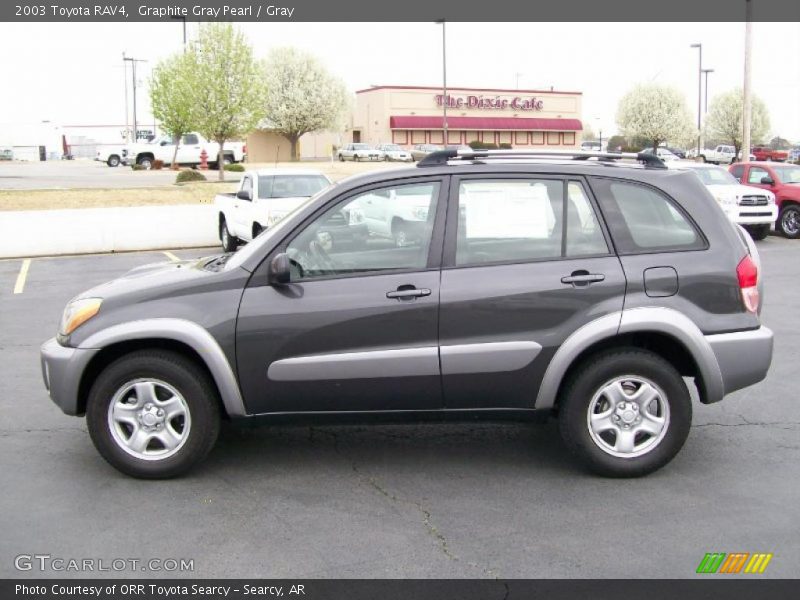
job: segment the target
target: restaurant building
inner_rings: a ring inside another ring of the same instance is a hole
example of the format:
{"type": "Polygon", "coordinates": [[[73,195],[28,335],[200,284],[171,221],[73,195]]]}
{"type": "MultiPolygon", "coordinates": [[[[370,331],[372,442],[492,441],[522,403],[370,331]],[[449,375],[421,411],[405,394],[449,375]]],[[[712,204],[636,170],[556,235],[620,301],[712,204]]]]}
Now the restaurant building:
{"type": "Polygon", "coordinates": [[[348,141],[365,142],[372,145],[380,143],[395,143],[407,148],[417,144],[467,144],[473,141],[498,144],[510,144],[515,148],[555,148],[570,149],[580,145],[582,128],[581,92],[462,88],[448,88],[446,96],[441,87],[375,86],[357,91],[351,131],[348,141]],[[447,132],[445,140],[444,104],[447,108],[447,132]]]}

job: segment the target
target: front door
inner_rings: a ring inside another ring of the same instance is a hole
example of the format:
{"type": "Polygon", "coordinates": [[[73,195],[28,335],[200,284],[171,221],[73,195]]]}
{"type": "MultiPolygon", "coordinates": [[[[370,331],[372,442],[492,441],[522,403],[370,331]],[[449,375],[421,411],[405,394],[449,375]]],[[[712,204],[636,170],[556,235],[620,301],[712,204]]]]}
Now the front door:
{"type": "Polygon", "coordinates": [[[453,178],[450,201],[459,208],[449,214],[441,285],[440,340],[444,403],[447,408],[532,408],[548,362],[567,337],[591,320],[622,310],[626,281],[618,258],[614,255],[585,182],[578,178],[509,175],[490,178],[476,177],[453,178]]]}
{"type": "Polygon", "coordinates": [[[325,208],[289,235],[278,250],[287,252],[292,262],[292,281],[284,285],[267,285],[262,273],[268,261],[257,271],[243,294],[237,325],[237,364],[246,405],[250,413],[317,411],[353,411],[437,409],[442,407],[438,347],[440,257],[443,222],[447,178],[428,178],[348,193],[325,208]],[[387,196],[408,184],[427,191],[425,222],[418,238],[399,246],[393,239],[369,236],[360,205],[366,195],[377,193],[387,196]]]}
{"type": "MultiPolygon", "coordinates": [[[[181,164],[193,164],[198,163],[201,150],[199,139],[197,134],[187,134],[182,137],[178,152],[178,162],[181,164]]],[[[211,162],[217,161],[217,157],[208,156],[208,160],[211,162]]]]}

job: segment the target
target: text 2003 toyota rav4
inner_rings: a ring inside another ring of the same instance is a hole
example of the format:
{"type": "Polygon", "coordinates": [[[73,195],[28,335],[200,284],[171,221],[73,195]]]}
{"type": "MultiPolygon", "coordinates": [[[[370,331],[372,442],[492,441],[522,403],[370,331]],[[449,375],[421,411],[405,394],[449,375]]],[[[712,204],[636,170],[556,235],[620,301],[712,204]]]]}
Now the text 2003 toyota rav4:
{"type": "Polygon", "coordinates": [[[730,223],[694,173],[664,169],[659,158],[646,155],[557,155],[446,151],[432,154],[414,168],[364,174],[328,187],[234,255],[140,268],[78,296],[66,308],[58,337],[42,346],[43,375],[52,398],[68,415],[86,415],[91,438],[102,456],[121,471],[141,478],[179,475],[204,457],[214,445],[221,419],[322,417],[523,418],[537,413],[557,414],[565,444],[598,474],[635,477],[660,468],[676,455],[689,433],[692,408],[684,376],[693,378],[701,403],[711,403],[765,378],[772,357],[772,332],[759,324],[759,261],[751,241],[730,223]],[[392,234],[333,235],[347,228],[361,228],[381,212],[415,215],[412,221],[394,224],[406,232],[401,244],[392,234]],[[640,159],[644,167],[613,158],[640,159]]]}

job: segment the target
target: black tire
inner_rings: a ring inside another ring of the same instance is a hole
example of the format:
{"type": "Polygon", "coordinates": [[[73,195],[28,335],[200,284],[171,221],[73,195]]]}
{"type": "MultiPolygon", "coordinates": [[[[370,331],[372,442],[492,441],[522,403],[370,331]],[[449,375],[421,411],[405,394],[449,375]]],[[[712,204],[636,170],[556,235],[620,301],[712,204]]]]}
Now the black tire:
{"type": "Polygon", "coordinates": [[[345,159],[343,155],[341,154],[339,154],[338,157],[340,162],[345,162],[345,159]]]}
{"type": "Polygon", "coordinates": [[[252,234],[252,238],[253,240],[257,238],[260,233],[262,233],[263,229],[260,225],[256,223],[253,226],[252,234]]]}
{"type": "Polygon", "coordinates": [[[784,236],[790,239],[796,239],[800,238],[800,205],[796,204],[788,204],[781,209],[778,219],[777,226],[784,236]]]}
{"type": "Polygon", "coordinates": [[[137,159],[137,164],[143,167],[144,169],[149,170],[152,168],[152,164],[153,160],[150,156],[142,156],[137,159]]]}
{"type": "Polygon", "coordinates": [[[120,157],[117,155],[110,155],[107,161],[107,165],[110,167],[118,167],[121,161],[120,162],[120,157]]]}
{"type": "Polygon", "coordinates": [[[192,361],[177,353],[153,349],[133,352],[116,360],[102,371],[92,386],[88,396],[86,418],[91,439],[102,457],[118,470],[133,477],[149,479],[161,479],[175,477],[185,473],[203,459],[214,446],[219,432],[220,418],[218,394],[207,374],[192,361]],[[111,403],[118,392],[137,379],[152,379],[167,383],[178,391],[185,401],[190,419],[190,427],[183,442],[174,453],[164,458],[148,459],[136,457],[125,450],[120,442],[116,441],[109,418],[111,403]]]}
{"type": "Polygon", "coordinates": [[[746,229],[751,236],[753,240],[758,241],[763,240],[767,238],[771,230],[771,227],[768,223],[763,225],[754,225],[746,226],[746,229]]]}
{"type": "Polygon", "coordinates": [[[353,162],[359,162],[360,160],[360,158],[358,154],[354,154],[353,160],[355,161],[353,162]]]}
{"type": "Polygon", "coordinates": [[[238,246],[240,240],[236,237],[229,233],[225,219],[223,217],[219,227],[219,235],[224,252],[234,252],[238,246]]]}
{"type": "Polygon", "coordinates": [[[229,155],[224,155],[223,158],[223,166],[227,166],[233,164],[234,164],[235,161],[233,156],[229,155]]]}
{"type": "Polygon", "coordinates": [[[692,415],[690,394],[681,376],[673,366],[658,355],[645,350],[632,348],[624,350],[612,350],[595,355],[578,367],[560,394],[559,403],[559,429],[566,446],[594,473],[609,477],[638,477],[653,472],[670,462],[682,447],[689,433],[692,415]],[[627,377],[647,379],[663,392],[663,399],[668,408],[668,418],[660,441],[654,436],[652,447],[641,454],[627,457],[614,455],[603,449],[590,432],[589,412],[596,394],[614,379],[627,377]]]}

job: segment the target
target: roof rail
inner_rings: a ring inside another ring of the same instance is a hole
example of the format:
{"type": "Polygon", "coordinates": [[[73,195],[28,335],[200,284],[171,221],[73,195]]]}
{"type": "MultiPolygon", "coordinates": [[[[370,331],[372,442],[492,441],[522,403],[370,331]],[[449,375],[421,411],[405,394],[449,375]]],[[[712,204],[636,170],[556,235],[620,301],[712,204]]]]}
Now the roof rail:
{"type": "Polygon", "coordinates": [[[667,168],[663,160],[655,154],[645,153],[621,153],[590,151],[538,150],[516,150],[512,149],[498,150],[471,150],[447,149],[430,153],[417,163],[417,167],[443,166],[447,165],[452,161],[478,161],[482,159],[525,158],[566,158],[574,160],[586,160],[595,158],[601,161],[608,161],[625,159],[638,161],[649,167],[658,168],[667,168]]]}

